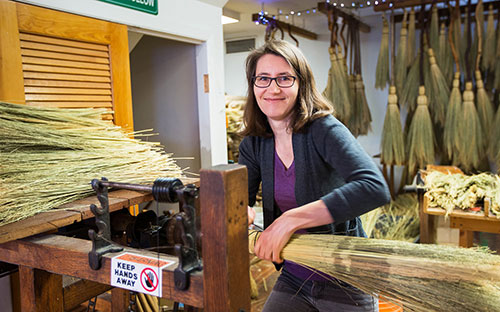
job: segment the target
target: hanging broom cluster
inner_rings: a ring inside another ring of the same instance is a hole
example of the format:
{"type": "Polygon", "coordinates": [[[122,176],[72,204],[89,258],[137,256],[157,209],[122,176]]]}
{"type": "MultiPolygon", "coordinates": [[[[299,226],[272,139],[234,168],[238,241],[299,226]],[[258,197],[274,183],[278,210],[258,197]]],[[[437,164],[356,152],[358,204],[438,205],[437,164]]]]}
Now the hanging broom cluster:
{"type": "Polygon", "coordinates": [[[328,23],[331,34],[331,39],[329,51],[331,64],[328,75],[327,85],[322,94],[333,104],[336,117],[345,124],[356,137],[360,135],[366,135],[371,129],[371,123],[372,119],[365,93],[365,89],[361,71],[360,41],[359,34],[359,24],[354,20],[343,20],[339,32],[338,18],[336,9],[330,5],[328,13],[328,23]],[[343,48],[339,42],[339,36],[342,41],[343,48]],[[347,32],[347,40],[344,36],[344,32],[347,32]],[[349,57],[349,67],[347,60],[349,57]]]}
{"type": "Polygon", "coordinates": [[[415,8],[411,8],[407,25],[408,11],[404,12],[396,52],[394,39],[395,27],[389,27],[386,17],[382,17],[383,26],[381,43],[377,66],[375,88],[384,89],[389,83],[389,98],[382,136],[381,161],[384,166],[406,165],[404,184],[410,182],[417,170],[436,162],[458,166],[465,172],[471,173],[490,170],[490,162],[494,162],[500,171],[500,111],[499,107],[500,95],[500,23],[495,21],[500,5],[489,4],[485,13],[484,1],[480,0],[475,7],[470,3],[463,8],[443,3],[440,10],[435,2],[427,12],[424,4],[416,14],[415,8]],[[405,108],[407,115],[404,131],[400,129],[399,108],[405,108]],[[416,51],[416,26],[417,14],[419,22],[420,48],[416,51]],[[389,67],[389,46],[392,46],[391,55],[393,59],[389,67]],[[390,37],[393,42],[389,45],[390,37]]]}

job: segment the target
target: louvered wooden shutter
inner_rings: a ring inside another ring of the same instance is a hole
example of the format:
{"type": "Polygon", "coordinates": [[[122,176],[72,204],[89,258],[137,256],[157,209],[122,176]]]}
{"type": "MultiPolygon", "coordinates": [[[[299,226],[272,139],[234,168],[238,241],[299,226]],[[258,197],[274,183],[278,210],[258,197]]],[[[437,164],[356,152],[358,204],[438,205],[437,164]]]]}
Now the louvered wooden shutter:
{"type": "Polygon", "coordinates": [[[108,45],[92,44],[80,42],[74,40],[60,39],[24,33],[20,33],[20,40],[26,104],[40,106],[73,108],[90,107],[104,107],[112,110],[112,99],[111,78],[108,45]]]}
{"type": "Polygon", "coordinates": [[[22,102],[28,105],[38,106],[72,108],[93,107],[106,108],[110,110],[110,114],[103,117],[127,129],[133,130],[127,32],[126,26],[4,0],[0,0],[0,66],[0,100],[11,102],[22,102]],[[8,59],[13,61],[9,64],[3,63],[8,59]]]}

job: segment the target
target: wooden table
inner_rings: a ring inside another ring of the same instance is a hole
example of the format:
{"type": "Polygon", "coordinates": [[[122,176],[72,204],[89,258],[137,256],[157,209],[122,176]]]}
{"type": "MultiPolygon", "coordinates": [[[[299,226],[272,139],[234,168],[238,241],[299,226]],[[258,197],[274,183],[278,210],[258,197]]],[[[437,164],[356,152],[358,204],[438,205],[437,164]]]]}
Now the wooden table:
{"type": "MultiPolygon", "coordinates": [[[[89,209],[91,203],[99,204],[96,197],[91,197],[64,206],[70,210],[51,211],[0,228],[0,261],[19,265],[19,280],[21,296],[20,311],[64,311],[76,303],[84,301],[110,288],[110,278],[111,258],[120,253],[111,253],[103,256],[101,270],[91,270],[88,264],[88,253],[91,249],[91,241],[53,234],[60,227],[93,217],[89,209]],[[71,289],[62,287],[62,274],[82,279],[82,281],[71,289]]],[[[191,274],[189,289],[182,291],[175,288],[173,272],[175,265],[163,269],[162,297],[184,303],[192,311],[201,308],[206,312],[241,311],[250,311],[250,293],[247,218],[247,205],[248,201],[246,168],[239,165],[221,165],[205,170],[201,170],[200,183],[200,210],[203,271],[191,274]]],[[[127,191],[110,192],[110,210],[115,211],[139,203],[152,200],[151,194],[127,191]]],[[[112,311],[127,311],[129,290],[114,288],[112,292],[112,311]]],[[[158,254],[126,247],[125,251],[158,257],[158,254]]],[[[178,262],[176,257],[162,254],[159,258],[178,262]]]]}

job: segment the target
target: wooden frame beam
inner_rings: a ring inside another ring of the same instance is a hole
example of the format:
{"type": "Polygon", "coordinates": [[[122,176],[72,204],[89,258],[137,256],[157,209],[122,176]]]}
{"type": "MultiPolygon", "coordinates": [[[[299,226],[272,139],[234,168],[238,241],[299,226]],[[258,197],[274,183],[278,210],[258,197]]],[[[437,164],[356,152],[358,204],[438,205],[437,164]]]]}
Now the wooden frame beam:
{"type": "MultiPolygon", "coordinates": [[[[291,31],[294,34],[313,40],[317,40],[318,35],[315,33],[299,27],[290,24],[285,22],[274,19],[276,22],[277,26],[284,30],[283,31],[285,34],[287,31],[291,31]]],[[[259,21],[260,14],[256,13],[252,15],[252,21],[255,22],[259,21]]],[[[265,15],[264,16],[265,18],[269,20],[273,20],[273,18],[269,16],[265,15]]]]}
{"type": "Polygon", "coordinates": [[[365,32],[363,33],[368,33],[371,31],[371,27],[367,24],[363,22],[353,15],[350,14],[346,12],[345,11],[333,6],[332,4],[328,4],[324,2],[321,2],[317,4],[318,10],[326,15],[328,15],[328,13],[329,5],[336,10],[338,16],[342,17],[344,19],[349,20],[353,20],[357,22],[359,26],[360,31],[365,32]]]}
{"type": "MultiPolygon", "coordinates": [[[[88,253],[92,247],[91,241],[50,234],[39,237],[34,237],[0,244],[0,261],[18,264],[22,267],[37,269],[61,275],[67,275],[107,285],[111,285],[111,258],[120,253],[110,253],[102,256],[102,266],[100,270],[92,270],[88,263],[88,253]]],[[[203,273],[195,272],[191,274],[190,285],[188,291],[177,290],[174,285],[174,270],[177,264],[166,267],[162,271],[162,296],[195,307],[203,307],[203,273]]],[[[130,252],[157,258],[159,254],[131,248],[125,248],[123,252],[130,252]]],[[[162,254],[160,259],[178,262],[176,257],[162,254]]]]}

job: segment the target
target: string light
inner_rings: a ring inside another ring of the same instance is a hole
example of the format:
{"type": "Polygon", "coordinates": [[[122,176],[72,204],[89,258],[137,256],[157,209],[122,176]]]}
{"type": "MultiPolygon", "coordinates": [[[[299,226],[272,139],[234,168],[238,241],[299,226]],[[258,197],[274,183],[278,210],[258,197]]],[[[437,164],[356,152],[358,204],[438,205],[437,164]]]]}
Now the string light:
{"type": "MultiPolygon", "coordinates": [[[[301,17],[306,14],[317,13],[318,9],[317,7],[305,9],[300,11],[292,10],[285,12],[281,9],[277,9],[277,14],[270,17],[268,16],[269,12],[264,10],[264,3],[262,3],[262,8],[259,14],[258,21],[255,22],[256,25],[264,25],[268,24],[270,19],[279,20],[283,15],[286,21],[291,19],[292,24],[294,21],[294,16],[301,17]]],[[[325,0],[325,2],[328,6],[331,5],[335,7],[339,6],[345,9],[354,9],[367,7],[372,5],[371,0],[351,0],[351,6],[347,0],[337,0],[333,1],[329,0],[325,0]]],[[[376,5],[383,2],[389,2],[389,7],[393,6],[392,0],[375,0],[373,4],[376,5]]],[[[302,21],[305,22],[304,18],[302,21]]]]}

